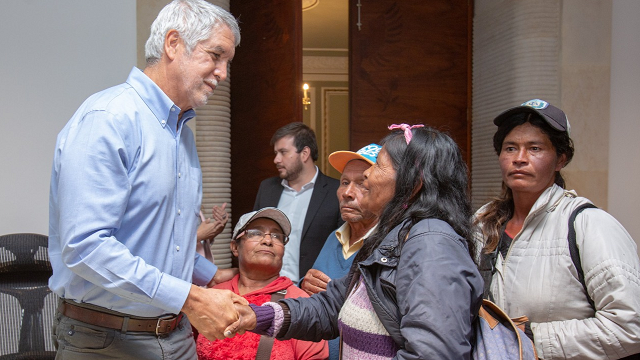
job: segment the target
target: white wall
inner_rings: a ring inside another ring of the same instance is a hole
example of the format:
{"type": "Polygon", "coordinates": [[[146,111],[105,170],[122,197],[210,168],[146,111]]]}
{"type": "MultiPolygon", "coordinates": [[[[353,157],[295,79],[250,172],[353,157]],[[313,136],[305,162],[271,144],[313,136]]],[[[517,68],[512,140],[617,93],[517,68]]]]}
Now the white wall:
{"type": "Polygon", "coordinates": [[[611,35],[612,7],[612,0],[562,0],[561,43],[560,61],[561,65],[561,100],[559,105],[567,115],[571,126],[571,137],[574,143],[575,155],[569,165],[563,169],[563,175],[566,181],[567,188],[576,190],[578,194],[591,200],[596,206],[608,210],[608,196],[609,146],[610,112],[611,35]]]}
{"type": "Polygon", "coordinates": [[[610,213],[622,223],[637,243],[640,243],[640,112],[639,105],[640,97],[640,0],[617,0],[612,2],[613,6],[612,12],[611,77],[610,143],[609,160],[609,176],[608,181],[609,201],[608,208],[610,213]]]}
{"type": "Polygon", "coordinates": [[[96,91],[124,82],[132,66],[136,65],[136,0],[21,0],[0,2],[0,102],[2,138],[0,146],[0,234],[24,232],[48,233],[48,198],[50,173],[56,136],[84,99],[96,91]]]}

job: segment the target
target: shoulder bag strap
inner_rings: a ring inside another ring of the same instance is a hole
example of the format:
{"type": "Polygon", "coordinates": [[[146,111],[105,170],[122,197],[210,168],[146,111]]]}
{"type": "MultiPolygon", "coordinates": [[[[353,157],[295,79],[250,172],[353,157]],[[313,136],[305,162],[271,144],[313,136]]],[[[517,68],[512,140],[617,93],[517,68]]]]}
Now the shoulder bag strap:
{"type": "Polygon", "coordinates": [[[584,210],[588,208],[597,208],[596,206],[590,203],[586,203],[579,206],[571,213],[568,223],[568,238],[570,255],[573,263],[576,269],[578,274],[578,278],[583,287],[589,303],[594,310],[596,309],[594,302],[589,295],[585,281],[578,247],[577,247],[575,226],[574,225],[575,219],[578,214],[584,210]]]}
{"type": "MultiPolygon", "coordinates": [[[[256,360],[269,360],[271,356],[271,353],[274,341],[274,337],[270,337],[265,335],[261,335],[256,355],[256,360]]],[[[271,295],[271,302],[276,302],[284,298],[286,292],[286,288],[285,290],[281,290],[271,295]]]]}

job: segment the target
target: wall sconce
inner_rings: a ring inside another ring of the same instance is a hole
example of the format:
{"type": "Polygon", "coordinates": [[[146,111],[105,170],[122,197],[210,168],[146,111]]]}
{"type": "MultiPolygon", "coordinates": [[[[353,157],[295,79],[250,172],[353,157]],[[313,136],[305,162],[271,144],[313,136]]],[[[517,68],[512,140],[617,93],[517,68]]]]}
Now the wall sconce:
{"type": "Polygon", "coordinates": [[[310,105],[310,98],[308,93],[309,87],[310,86],[306,83],[304,83],[303,86],[303,97],[302,102],[304,106],[305,110],[309,109],[308,108],[308,105],[310,105]]]}
{"type": "Polygon", "coordinates": [[[311,9],[315,7],[319,4],[319,0],[302,0],[302,11],[305,11],[311,9]]]}

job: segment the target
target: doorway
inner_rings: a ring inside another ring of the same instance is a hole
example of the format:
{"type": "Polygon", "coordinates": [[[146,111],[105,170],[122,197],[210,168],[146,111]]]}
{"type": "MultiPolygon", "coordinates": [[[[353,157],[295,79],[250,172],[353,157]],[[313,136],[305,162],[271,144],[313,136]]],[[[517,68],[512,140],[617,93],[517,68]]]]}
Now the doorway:
{"type": "Polygon", "coordinates": [[[325,174],[338,179],[341,175],[329,164],[327,158],[334,151],[350,149],[349,136],[349,84],[348,79],[349,38],[349,16],[348,1],[340,0],[302,0],[302,31],[303,35],[302,56],[303,83],[308,85],[308,90],[303,90],[303,102],[307,103],[303,110],[303,122],[312,128],[316,134],[319,150],[318,168],[325,174]]]}

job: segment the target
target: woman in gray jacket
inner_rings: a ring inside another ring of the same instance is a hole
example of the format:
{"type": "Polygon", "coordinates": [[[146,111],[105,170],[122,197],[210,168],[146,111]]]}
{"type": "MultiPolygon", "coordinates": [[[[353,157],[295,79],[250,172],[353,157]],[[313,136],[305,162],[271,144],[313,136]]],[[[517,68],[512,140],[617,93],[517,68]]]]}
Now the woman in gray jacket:
{"type": "Polygon", "coordinates": [[[482,280],[471,255],[471,210],[467,194],[467,170],[458,147],[451,138],[433,129],[404,124],[382,141],[383,146],[374,165],[364,173],[366,190],[361,206],[371,209],[383,209],[377,231],[366,240],[347,276],[330,282],[326,291],[305,299],[288,299],[275,303],[268,303],[243,314],[241,328],[275,336],[279,339],[296,338],[315,341],[341,336],[341,359],[471,359],[472,324],[481,302],[482,280]]]}
{"type": "Polygon", "coordinates": [[[481,268],[487,271],[486,285],[490,285],[490,291],[484,293],[512,317],[528,316],[538,356],[542,359],[640,359],[640,341],[640,266],[634,241],[625,230],[612,216],[600,209],[586,209],[574,220],[577,248],[584,275],[583,284],[570,254],[568,237],[570,216],[577,207],[591,202],[566,189],[560,170],[570,162],[574,152],[573,145],[569,135],[569,123],[563,111],[544,101],[535,99],[503,112],[493,122],[499,127],[494,137],[494,147],[498,155],[503,181],[503,194],[476,212],[479,229],[477,236],[482,252],[481,268]]]}

